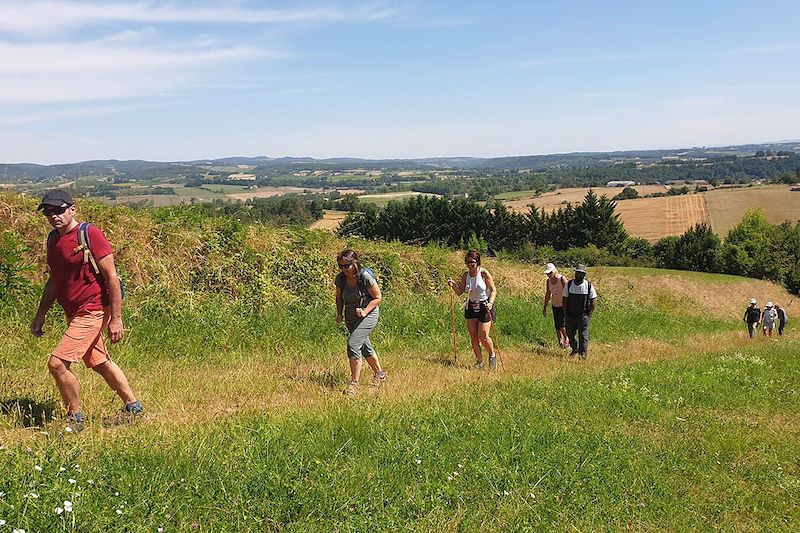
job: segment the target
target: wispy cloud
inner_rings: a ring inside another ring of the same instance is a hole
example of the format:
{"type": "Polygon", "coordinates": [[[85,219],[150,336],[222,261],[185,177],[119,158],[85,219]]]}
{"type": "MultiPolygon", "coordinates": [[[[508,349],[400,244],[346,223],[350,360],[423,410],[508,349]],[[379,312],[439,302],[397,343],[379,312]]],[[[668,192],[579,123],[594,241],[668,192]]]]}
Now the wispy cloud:
{"type": "Polygon", "coordinates": [[[648,53],[644,54],[613,54],[570,57],[538,58],[520,61],[515,64],[519,67],[537,67],[574,64],[614,62],[638,60],[648,60],[675,57],[674,53],[648,53]]]}
{"type": "Polygon", "coordinates": [[[208,2],[203,4],[172,2],[167,3],[145,2],[81,2],[65,0],[34,1],[26,0],[5,0],[0,7],[1,32],[23,34],[38,34],[61,29],[72,29],[107,23],[134,23],[155,24],[178,23],[246,24],[285,23],[299,22],[312,23],[327,23],[351,21],[372,21],[390,17],[393,11],[379,2],[351,9],[327,8],[287,9],[260,9],[241,7],[236,5],[219,7],[219,3],[208,2]]]}
{"type": "Polygon", "coordinates": [[[31,44],[0,42],[0,57],[5,58],[0,64],[0,103],[11,104],[82,101],[96,101],[161,95],[182,88],[200,85],[217,77],[220,70],[239,63],[260,61],[285,57],[283,52],[250,46],[199,47],[191,44],[164,43],[135,46],[123,40],[108,39],[83,43],[61,42],[31,44]]]}

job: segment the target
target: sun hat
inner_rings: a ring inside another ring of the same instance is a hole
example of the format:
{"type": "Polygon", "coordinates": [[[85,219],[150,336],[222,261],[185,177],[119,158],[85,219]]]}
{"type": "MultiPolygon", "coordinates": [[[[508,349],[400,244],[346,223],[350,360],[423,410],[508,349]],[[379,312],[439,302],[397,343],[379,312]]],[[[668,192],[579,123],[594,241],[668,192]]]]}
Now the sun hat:
{"type": "Polygon", "coordinates": [[[545,274],[549,274],[556,271],[556,268],[554,264],[552,263],[547,263],[544,272],[545,274]]]}
{"type": "Polygon", "coordinates": [[[575,269],[575,272],[580,272],[586,274],[587,272],[586,266],[582,264],[578,264],[575,269]]]}
{"type": "Polygon", "coordinates": [[[766,307],[769,308],[773,306],[773,305],[771,301],[769,301],[766,303],[766,307]]]}
{"type": "Polygon", "coordinates": [[[750,300],[750,304],[756,304],[757,302],[756,298],[751,298],[750,300]]]}

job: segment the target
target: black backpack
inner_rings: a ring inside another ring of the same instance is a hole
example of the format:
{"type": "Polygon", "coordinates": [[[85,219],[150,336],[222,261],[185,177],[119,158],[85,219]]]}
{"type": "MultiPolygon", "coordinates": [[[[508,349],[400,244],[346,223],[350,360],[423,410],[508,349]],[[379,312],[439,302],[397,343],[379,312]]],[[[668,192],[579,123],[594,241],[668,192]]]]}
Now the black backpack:
{"type": "Polygon", "coordinates": [[[760,321],[761,315],[761,310],[757,306],[753,308],[748,308],[747,313],[747,323],[756,323],[760,321]]]}

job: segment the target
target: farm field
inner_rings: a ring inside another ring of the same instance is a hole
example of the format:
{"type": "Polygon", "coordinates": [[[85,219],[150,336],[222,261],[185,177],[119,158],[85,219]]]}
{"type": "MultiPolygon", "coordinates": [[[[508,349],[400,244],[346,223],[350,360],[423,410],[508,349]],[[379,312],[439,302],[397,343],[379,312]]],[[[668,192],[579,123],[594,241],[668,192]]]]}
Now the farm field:
{"type": "MultiPolygon", "coordinates": [[[[523,191],[507,193],[498,196],[506,206],[515,211],[527,211],[527,206],[532,203],[539,208],[549,212],[557,209],[567,203],[581,203],[590,188],[566,188],[543,193],[536,198],[534,191],[523,191]]],[[[660,192],[665,192],[666,188],[661,185],[638,185],[633,187],[642,195],[660,192]]],[[[623,188],[615,188],[599,187],[591,189],[599,196],[606,196],[610,198],[622,192],[623,188]]]]}
{"type": "Polygon", "coordinates": [[[748,209],[760,208],[764,211],[767,221],[773,224],[777,224],[787,221],[800,221],[800,192],[790,192],[790,185],[765,185],[740,188],[722,188],[710,191],[705,194],[714,231],[723,237],[727,234],[728,230],[740,221],[748,209]]]}
{"type": "Polygon", "coordinates": [[[711,220],[707,209],[705,197],[701,194],[684,195],[667,197],[646,198],[618,201],[616,210],[625,226],[626,230],[633,236],[643,238],[654,241],[666,236],[680,235],[698,223],[705,223],[710,224],[711,220]]]}
{"type": "Polygon", "coordinates": [[[430,193],[423,193],[411,191],[401,191],[403,192],[392,193],[370,194],[363,194],[358,197],[361,202],[374,204],[379,207],[383,207],[391,201],[404,199],[410,197],[419,195],[432,196],[438,196],[430,193]]]}
{"type": "Polygon", "coordinates": [[[29,335],[29,322],[41,289],[44,260],[41,244],[47,231],[27,199],[10,199],[0,208],[0,223],[24,236],[33,269],[26,274],[34,285],[0,306],[0,516],[9,531],[348,531],[705,530],[710,522],[722,530],[797,530],[800,525],[798,447],[800,443],[800,401],[795,381],[800,368],[800,339],[793,323],[784,338],[747,338],[740,321],[742,308],[751,296],[791,305],[791,295],[772,283],[732,276],[642,268],[591,267],[589,275],[599,294],[588,361],[572,361],[555,345],[551,317],[542,317],[542,267],[485,258],[500,291],[496,332],[502,362],[496,372],[474,370],[463,316],[456,316],[458,360],[453,359],[449,292],[445,280],[463,271],[463,255],[439,248],[340,239],[323,232],[293,229],[239,228],[218,217],[155,218],[148,209],[131,212],[88,202],[82,208],[115,238],[121,270],[127,274],[126,339],[110,349],[150,413],[134,425],[108,428],[102,423],[120,406],[99,377],[77,365],[89,427],[80,436],[65,433],[58,417],[62,409],[44,362],[63,331],[63,317],[54,310],[48,316],[43,339],[29,335]],[[348,380],[344,331],[333,319],[334,256],[347,244],[355,246],[380,278],[385,299],[373,338],[390,381],[373,390],[366,371],[357,398],[343,399],[340,391],[348,380]]]}
{"type": "Polygon", "coordinates": [[[310,227],[312,229],[322,229],[333,232],[337,230],[340,224],[345,218],[348,212],[342,211],[324,210],[323,218],[314,222],[310,227]]]}

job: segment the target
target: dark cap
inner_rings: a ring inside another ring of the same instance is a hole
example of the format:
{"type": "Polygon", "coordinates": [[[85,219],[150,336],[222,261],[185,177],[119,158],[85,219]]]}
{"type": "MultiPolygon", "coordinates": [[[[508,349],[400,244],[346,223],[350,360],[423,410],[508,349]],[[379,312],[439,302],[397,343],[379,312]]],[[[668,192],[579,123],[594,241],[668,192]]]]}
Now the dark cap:
{"type": "Polygon", "coordinates": [[[580,272],[586,274],[587,272],[586,266],[582,264],[578,264],[575,269],[575,272],[580,272]]]}
{"type": "Polygon", "coordinates": [[[53,207],[64,207],[73,205],[74,203],[71,193],[67,190],[55,189],[51,189],[45,193],[37,209],[40,210],[48,206],[53,207]]]}

